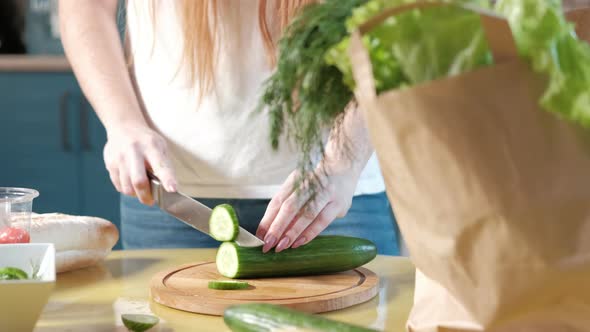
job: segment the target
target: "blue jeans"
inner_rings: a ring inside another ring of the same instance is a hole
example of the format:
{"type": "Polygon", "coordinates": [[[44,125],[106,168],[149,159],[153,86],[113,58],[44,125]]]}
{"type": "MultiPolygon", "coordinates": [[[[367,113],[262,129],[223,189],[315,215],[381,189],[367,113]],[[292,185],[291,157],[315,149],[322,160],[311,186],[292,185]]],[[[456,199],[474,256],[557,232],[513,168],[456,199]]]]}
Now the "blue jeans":
{"type": "MultiPolygon", "coordinates": [[[[150,207],[142,204],[135,198],[121,195],[121,222],[122,244],[124,249],[173,248],[218,247],[219,243],[210,237],[188,226],[154,206],[150,207]]],[[[370,195],[354,196],[352,205],[347,215],[334,221],[322,234],[355,236],[368,239],[374,242],[377,246],[379,254],[392,255],[400,255],[398,229],[388,199],[384,193],[370,195]]],[[[231,204],[237,212],[241,226],[254,234],[270,200],[252,199],[198,199],[204,204],[210,207],[223,203],[231,204]]]]}

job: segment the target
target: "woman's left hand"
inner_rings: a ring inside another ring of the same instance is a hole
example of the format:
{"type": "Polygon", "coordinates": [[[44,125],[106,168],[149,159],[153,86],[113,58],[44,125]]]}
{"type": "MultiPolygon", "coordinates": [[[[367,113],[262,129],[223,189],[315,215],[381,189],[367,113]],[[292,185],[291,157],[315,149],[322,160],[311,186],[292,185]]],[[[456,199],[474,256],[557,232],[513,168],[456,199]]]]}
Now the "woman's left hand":
{"type": "Polygon", "coordinates": [[[256,233],[258,237],[264,240],[263,252],[267,252],[276,246],[275,252],[279,252],[289,247],[296,248],[309,242],[319,234],[332,222],[337,218],[344,217],[349,210],[360,173],[353,168],[335,167],[325,167],[325,169],[318,168],[315,172],[317,178],[322,185],[317,187],[316,196],[312,200],[307,189],[303,183],[298,191],[294,190],[294,184],[298,177],[298,171],[293,172],[270,202],[256,233]]]}
{"type": "Polygon", "coordinates": [[[259,238],[264,240],[263,252],[267,252],[276,246],[275,250],[279,252],[289,247],[296,248],[309,242],[322,232],[325,228],[337,218],[345,216],[351,206],[354,193],[361,173],[373,151],[369,138],[369,134],[362,114],[355,104],[351,104],[351,108],[347,111],[337,130],[333,130],[327,143],[323,157],[314,174],[319,184],[316,191],[316,195],[311,199],[308,184],[303,181],[298,190],[294,190],[294,185],[299,177],[299,171],[293,172],[269,204],[256,233],[259,238]]]}

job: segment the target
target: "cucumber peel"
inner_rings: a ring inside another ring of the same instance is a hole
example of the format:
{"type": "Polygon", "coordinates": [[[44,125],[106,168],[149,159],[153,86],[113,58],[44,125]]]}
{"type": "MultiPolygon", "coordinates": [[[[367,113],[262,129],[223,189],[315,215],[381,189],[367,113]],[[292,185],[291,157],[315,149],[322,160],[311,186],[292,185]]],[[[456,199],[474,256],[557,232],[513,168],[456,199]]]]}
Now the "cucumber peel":
{"type": "Polygon", "coordinates": [[[246,289],[250,286],[248,282],[242,281],[230,280],[232,281],[222,280],[218,280],[216,281],[209,281],[208,286],[209,289],[224,290],[239,290],[246,289]]]}
{"type": "Polygon", "coordinates": [[[18,268],[11,267],[7,267],[5,268],[1,268],[0,271],[0,280],[25,280],[29,279],[28,274],[24,271],[18,268]]]}
{"type": "Polygon", "coordinates": [[[234,332],[282,331],[304,331],[327,332],[378,332],[375,330],[330,319],[320,316],[306,313],[277,305],[260,303],[249,303],[230,306],[225,310],[223,317],[226,325],[234,332]]]}
{"type": "Polygon", "coordinates": [[[123,314],[121,317],[124,325],[127,329],[133,332],[143,332],[150,329],[159,323],[159,318],[155,316],[142,314],[123,314]]]}
{"type": "Polygon", "coordinates": [[[239,233],[239,224],[237,214],[231,205],[227,204],[222,204],[215,207],[212,211],[209,221],[209,231],[211,236],[218,241],[231,241],[235,240],[239,233]]]}

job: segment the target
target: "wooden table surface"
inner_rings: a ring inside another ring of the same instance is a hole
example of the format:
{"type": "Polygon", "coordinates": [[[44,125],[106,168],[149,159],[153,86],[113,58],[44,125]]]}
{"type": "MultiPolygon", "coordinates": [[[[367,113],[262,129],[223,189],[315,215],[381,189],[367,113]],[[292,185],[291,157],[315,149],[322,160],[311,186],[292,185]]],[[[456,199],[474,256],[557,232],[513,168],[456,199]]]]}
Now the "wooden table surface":
{"type": "MultiPolygon", "coordinates": [[[[230,331],[225,326],[221,317],[194,314],[167,308],[152,301],[149,296],[149,283],[152,276],[161,270],[187,263],[213,260],[215,256],[215,249],[170,249],[166,250],[114,251],[104,263],[99,266],[58,275],[56,287],[36,327],[35,332],[89,332],[126,331],[120,319],[121,315],[127,313],[150,313],[159,316],[162,322],[152,331],[170,332],[199,331],[230,331]]],[[[368,302],[349,308],[323,315],[330,318],[371,327],[383,331],[402,332],[412,303],[414,280],[414,267],[408,259],[400,257],[379,256],[366,266],[380,277],[379,294],[368,302]]]]}

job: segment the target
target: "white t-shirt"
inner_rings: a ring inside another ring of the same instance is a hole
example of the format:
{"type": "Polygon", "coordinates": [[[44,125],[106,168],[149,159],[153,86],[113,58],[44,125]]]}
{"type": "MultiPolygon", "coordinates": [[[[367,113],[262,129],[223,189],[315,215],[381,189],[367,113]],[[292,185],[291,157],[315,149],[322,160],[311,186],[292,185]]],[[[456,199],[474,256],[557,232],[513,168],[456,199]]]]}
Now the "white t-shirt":
{"type": "MultiPolygon", "coordinates": [[[[229,24],[237,24],[232,30],[239,35],[226,38],[224,32],[224,24],[220,24],[220,39],[214,88],[198,102],[198,84],[190,84],[187,79],[186,71],[179,67],[182,62],[183,37],[180,18],[177,12],[176,1],[159,0],[154,2],[153,12],[154,24],[149,6],[150,0],[128,0],[127,20],[135,78],[139,96],[143,103],[146,115],[155,129],[165,137],[179,184],[179,189],[193,197],[212,198],[271,198],[278,190],[289,174],[297,168],[297,150],[283,140],[278,151],[271,149],[269,135],[269,119],[265,112],[255,113],[264,80],[271,74],[258,24],[257,0],[245,0],[232,2],[231,13],[224,13],[222,19],[229,24]]],[[[384,185],[376,158],[372,156],[362,174],[355,194],[370,194],[384,191],[384,185]]]]}

